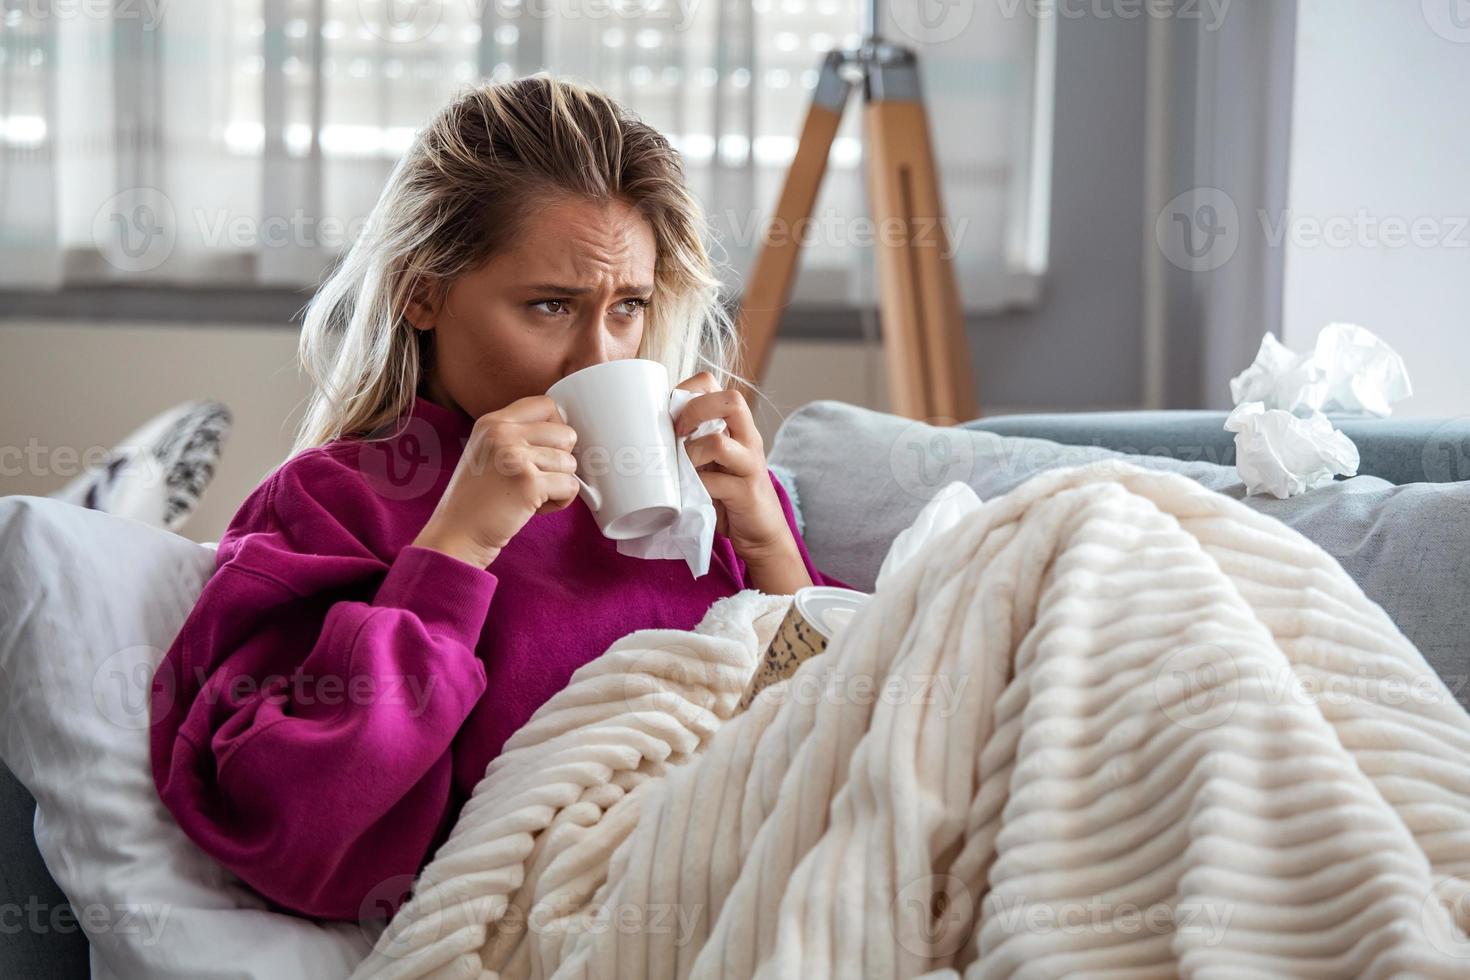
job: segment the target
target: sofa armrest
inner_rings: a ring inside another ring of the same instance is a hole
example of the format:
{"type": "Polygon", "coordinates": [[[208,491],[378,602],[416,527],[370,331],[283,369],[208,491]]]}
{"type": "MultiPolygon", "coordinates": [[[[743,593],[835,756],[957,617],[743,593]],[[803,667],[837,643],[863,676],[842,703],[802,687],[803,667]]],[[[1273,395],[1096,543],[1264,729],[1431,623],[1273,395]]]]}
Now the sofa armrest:
{"type": "MultiPolygon", "coordinates": [[[[1234,434],[1223,429],[1227,413],[1207,411],[1130,411],[998,416],[966,423],[965,427],[1010,436],[1044,439],[1066,445],[1093,446],[1130,454],[1156,456],[1228,466],[1235,465],[1234,434]]],[[[1413,483],[1448,483],[1470,480],[1470,418],[1444,419],[1380,418],[1357,416],[1330,416],[1333,424],[1355,442],[1361,457],[1358,474],[1376,476],[1398,486],[1413,483]]]]}

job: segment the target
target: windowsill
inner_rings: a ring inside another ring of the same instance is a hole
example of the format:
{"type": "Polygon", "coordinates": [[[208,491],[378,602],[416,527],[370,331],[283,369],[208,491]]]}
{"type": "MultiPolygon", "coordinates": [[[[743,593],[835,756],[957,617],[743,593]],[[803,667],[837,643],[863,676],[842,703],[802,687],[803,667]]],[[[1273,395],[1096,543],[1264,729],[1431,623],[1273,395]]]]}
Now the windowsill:
{"type": "Polygon", "coordinates": [[[291,327],[310,298],[310,290],[275,287],[221,287],[77,285],[58,290],[0,290],[0,319],[11,319],[192,325],[217,324],[291,327]]]}
{"type": "MultiPolygon", "coordinates": [[[[168,324],[184,326],[247,325],[269,329],[296,328],[313,291],[308,287],[221,287],[90,285],[73,285],[57,291],[0,289],[0,321],[9,320],[168,324]]],[[[795,303],[781,326],[782,339],[852,341],[878,335],[874,312],[844,305],[795,303]]],[[[988,293],[994,300],[984,309],[967,311],[967,320],[972,323],[993,315],[1032,308],[1040,301],[1042,277],[1013,275],[988,293]]]]}

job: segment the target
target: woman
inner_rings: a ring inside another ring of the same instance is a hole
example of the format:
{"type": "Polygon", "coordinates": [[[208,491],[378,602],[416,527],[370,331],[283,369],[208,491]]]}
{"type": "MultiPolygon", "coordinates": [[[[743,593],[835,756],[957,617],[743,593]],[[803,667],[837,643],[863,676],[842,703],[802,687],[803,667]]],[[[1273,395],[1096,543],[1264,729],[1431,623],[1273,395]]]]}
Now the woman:
{"type": "Polygon", "coordinates": [[[294,454],[244,502],[218,547],[218,565],[154,679],[153,773],[162,798],[191,839],[279,907],[326,919],[382,915],[383,884],[420,869],[507,738],[581,666],[626,632],[649,627],[693,628],[713,601],[747,587],[782,594],[825,579],[811,565],[784,493],[767,471],[762,444],[743,398],[720,389],[732,336],[678,157],[663,137],[600,94],[575,84],[539,76],[471,91],[439,113],[397,165],[362,235],[308,306],[301,355],[315,385],[294,454]],[[637,356],[659,360],[696,392],[675,423],[681,435],[708,419],[724,418],[727,430],[687,443],[720,516],[710,571],[696,580],[683,562],[621,556],[576,497],[574,435],[544,393],[556,380],[590,364],[637,356]]]}

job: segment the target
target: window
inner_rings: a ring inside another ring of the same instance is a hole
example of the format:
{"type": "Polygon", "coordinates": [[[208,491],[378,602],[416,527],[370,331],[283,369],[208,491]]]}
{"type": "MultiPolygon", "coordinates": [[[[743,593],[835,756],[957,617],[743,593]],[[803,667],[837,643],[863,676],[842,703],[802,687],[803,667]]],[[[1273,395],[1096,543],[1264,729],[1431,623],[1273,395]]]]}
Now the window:
{"type": "MultiPolygon", "coordinates": [[[[354,235],[419,125],[463,86],[483,79],[502,80],[543,68],[596,84],[667,134],[684,155],[692,189],[705,204],[727,281],[738,290],[785,177],[825,51],[859,43],[866,4],[857,0],[755,0],[731,2],[548,0],[176,0],[164,5],[119,1],[106,17],[92,4],[50,5],[36,0],[7,8],[0,54],[0,282],[9,287],[48,288],[101,283],[311,287],[354,235]]],[[[957,5],[963,28],[891,25],[886,36],[919,49],[950,228],[967,307],[982,310],[1026,301],[1044,269],[1050,114],[1050,22],[996,5],[957,5]]],[[[871,306],[873,284],[859,93],[854,93],[834,147],[798,278],[797,303],[871,306]]]]}

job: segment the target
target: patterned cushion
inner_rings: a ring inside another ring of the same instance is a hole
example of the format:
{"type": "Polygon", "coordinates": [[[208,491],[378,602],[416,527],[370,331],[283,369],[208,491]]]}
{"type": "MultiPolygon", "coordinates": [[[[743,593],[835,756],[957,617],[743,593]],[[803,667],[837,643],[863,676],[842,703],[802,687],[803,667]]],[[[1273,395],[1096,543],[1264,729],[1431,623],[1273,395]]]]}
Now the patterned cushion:
{"type": "Polygon", "coordinates": [[[224,440],[233,420],[227,407],[213,400],[184,403],[157,416],[121,441],[103,464],[84,473],[52,496],[84,507],[124,516],[164,529],[177,530],[192,513],[214,473],[224,440]]]}

